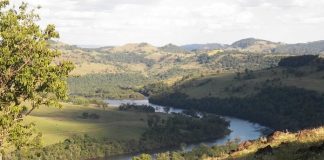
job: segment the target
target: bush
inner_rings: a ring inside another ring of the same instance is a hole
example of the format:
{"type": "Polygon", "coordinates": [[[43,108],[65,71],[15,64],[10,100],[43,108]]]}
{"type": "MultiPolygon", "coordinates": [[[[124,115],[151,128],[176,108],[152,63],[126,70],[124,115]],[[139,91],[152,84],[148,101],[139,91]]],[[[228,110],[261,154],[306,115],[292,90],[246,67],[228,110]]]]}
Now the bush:
{"type": "Polygon", "coordinates": [[[153,113],[155,112],[155,108],[149,105],[144,105],[128,104],[123,104],[119,106],[119,110],[122,111],[131,111],[140,112],[153,113]]]}
{"type": "Polygon", "coordinates": [[[94,113],[91,114],[87,112],[83,112],[81,118],[84,119],[99,119],[100,117],[98,114],[94,113]]]}

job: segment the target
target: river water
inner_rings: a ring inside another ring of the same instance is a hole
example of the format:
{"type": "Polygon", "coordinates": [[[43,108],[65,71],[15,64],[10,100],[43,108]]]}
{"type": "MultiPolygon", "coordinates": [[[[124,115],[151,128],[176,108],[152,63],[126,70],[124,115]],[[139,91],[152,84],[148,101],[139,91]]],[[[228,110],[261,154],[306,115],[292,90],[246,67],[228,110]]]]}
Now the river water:
{"type": "MultiPolygon", "coordinates": [[[[264,126],[259,125],[259,124],[236,118],[230,117],[224,117],[226,120],[230,122],[230,126],[229,128],[232,132],[228,135],[223,138],[209,141],[203,142],[196,144],[191,144],[187,145],[182,148],[183,151],[190,151],[194,148],[200,146],[198,145],[204,144],[210,146],[219,145],[224,144],[230,140],[240,139],[241,141],[252,140],[260,138],[260,137],[265,135],[266,132],[270,132],[270,129],[264,126]]],[[[166,113],[164,108],[166,107],[158,105],[157,105],[149,103],[150,102],[146,99],[142,100],[107,100],[107,102],[110,106],[117,107],[121,105],[122,104],[128,104],[126,103],[141,105],[149,105],[155,108],[156,112],[159,112],[166,113]]],[[[126,155],[114,157],[108,159],[121,160],[129,160],[134,156],[136,156],[136,154],[131,154],[133,155],[126,155]]],[[[170,107],[169,113],[180,113],[184,110],[170,107]]],[[[150,153],[153,155],[156,153],[150,153]]]]}

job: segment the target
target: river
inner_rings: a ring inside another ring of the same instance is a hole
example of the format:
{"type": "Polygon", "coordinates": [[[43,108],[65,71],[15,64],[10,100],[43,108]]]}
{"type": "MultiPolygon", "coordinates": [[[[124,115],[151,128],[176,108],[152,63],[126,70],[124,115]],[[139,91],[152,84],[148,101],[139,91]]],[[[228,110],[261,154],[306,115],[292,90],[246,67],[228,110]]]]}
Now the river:
{"type": "MultiPolygon", "coordinates": [[[[232,132],[228,135],[221,139],[214,140],[203,142],[196,144],[190,144],[182,148],[183,151],[189,151],[203,143],[204,144],[210,146],[219,145],[224,144],[230,140],[233,140],[238,138],[242,141],[258,139],[259,137],[264,136],[266,132],[270,133],[270,129],[264,126],[259,125],[259,124],[236,118],[230,117],[224,117],[226,120],[230,122],[230,126],[229,128],[232,132]]],[[[107,100],[107,103],[109,103],[109,106],[117,107],[122,104],[128,104],[126,103],[141,105],[149,105],[155,108],[156,112],[159,112],[166,113],[164,108],[166,107],[158,105],[157,105],[149,103],[150,102],[146,99],[142,100],[107,100]]],[[[136,156],[136,154],[131,154],[133,155],[129,155],[117,156],[110,159],[119,160],[130,160],[132,156],[136,156]]],[[[171,107],[168,113],[180,113],[184,110],[171,107]]],[[[153,155],[156,153],[150,153],[153,155]]]]}

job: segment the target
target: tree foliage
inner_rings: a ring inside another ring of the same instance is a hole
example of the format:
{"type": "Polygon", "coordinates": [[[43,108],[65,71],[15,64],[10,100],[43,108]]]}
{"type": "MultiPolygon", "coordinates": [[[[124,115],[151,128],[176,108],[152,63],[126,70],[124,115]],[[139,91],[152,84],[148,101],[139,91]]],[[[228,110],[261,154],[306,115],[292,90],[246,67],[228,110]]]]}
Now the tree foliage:
{"type": "Polygon", "coordinates": [[[226,135],[230,133],[230,130],[228,129],[229,123],[222,118],[214,115],[209,115],[202,118],[197,118],[182,114],[174,114],[173,116],[166,119],[164,119],[156,115],[149,116],[147,121],[149,129],[144,132],[141,138],[141,143],[146,144],[142,146],[147,148],[144,150],[149,150],[153,148],[181,147],[180,145],[185,143],[189,144],[206,140],[221,138],[226,135]]]}
{"type": "Polygon", "coordinates": [[[48,41],[54,38],[59,38],[59,34],[56,31],[54,25],[48,25],[44,30],[36,23],[40,18],[34,11],[29,8],[27,3],[22,3],[18,8],[10,6],[9,0],[1,0],[0,5],[0,76],[0,150],[11,147],[15,147],[20,150],[26,146],[31,146],[32,142],[37,142],[33,139],[32,124],[23,123],[24,117],[30,114],[35,109],[43,105],[61,107],[58,101],[67,97],[67,88],[66,79],[69,72],[74,68],[71,62],[54,62],[55,58],[60,56],[60,52],[49,48],[48,41]],[[26,104],[31,104],[28,108],[26,104]]]}

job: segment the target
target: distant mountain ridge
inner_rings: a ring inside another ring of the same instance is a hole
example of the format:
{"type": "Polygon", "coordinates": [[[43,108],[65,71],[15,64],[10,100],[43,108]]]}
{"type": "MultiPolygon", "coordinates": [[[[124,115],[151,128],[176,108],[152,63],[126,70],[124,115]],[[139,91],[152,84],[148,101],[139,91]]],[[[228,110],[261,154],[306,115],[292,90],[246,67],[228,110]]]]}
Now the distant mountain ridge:
{"type": "Polygon", "coordinates": [[[187,50],[182,47],[176,45],[169,43],[171,44],[168,44],[159,48],[161,51],[175,53],[184,53],[188,52],[187,50]]]}
{"type": "Polygon", "coordinates": [[[274,52],[279,53],[293,53],[296,55],[316,54],[324,54],[324,40],[319,40],[321,41],[316,41],[305,43],[290,44],[278,46],[275,50],[274,52]]]}
{"type": "Polygon", "coordinates": [[[246,38],[248,39],[244,39],[234,42],[231,46],[230,44],[230,49],[240,50],[241,51],[246,52],[250,52],[267,53],[273,53],[274,49],[278,47],[279,46],[283,45],[283,43],[273,42],[265,40],[252,38],[246,38]]]}
{"type": "Polygon", "coordinates": [[[203,44],[194,44],[184,45],[181,47],[189,51],[206,50],[213,50],[217,49],[228,50],[237,50],[242,52],[263,53],[276,53],[296,55],[305,55],[324,54],[324,40],[316,41],[305,43],[287,44],[280,42],[274,42],[266,40],[253,38],[245,38],[247,39],[242,39],[237,41],[230,45],[226,44],[213,43],[203,44]]]}
{"type": "Polygon", "coordinates": [[[236,41],[232,44],[211,43],[201,44],[190,44],[179,46],[170,43],[164,46],[160,47],[155,46],[148,43],[131,43],[120,46],[111,46],[96,48],[82,48],[75,45],[70,45],[59,42],[50,42],[51,45],[57,48],[72,49],[94,50],[102,52],[113,53],[148,53],[146,54],[155,53],[178,53],[199,52],[203,52],[215,50],[232,51],[269,54],[275,54],[302,55],[311,55],[320,54],[324,55],[324,40],[322,40],[305,43],[288,44],[280,42],[274,42],[266,40],[253,38],[247,38],[236,41]]]}
{"type": "Polygon", "coordinates": [[[206,44],[191,44],[180,46],[184,49],[188,51],[201,50],[210,50],[219,49],[223,49],[229,46],[225,44],[215,43],[208,43],[206,44]]]}

